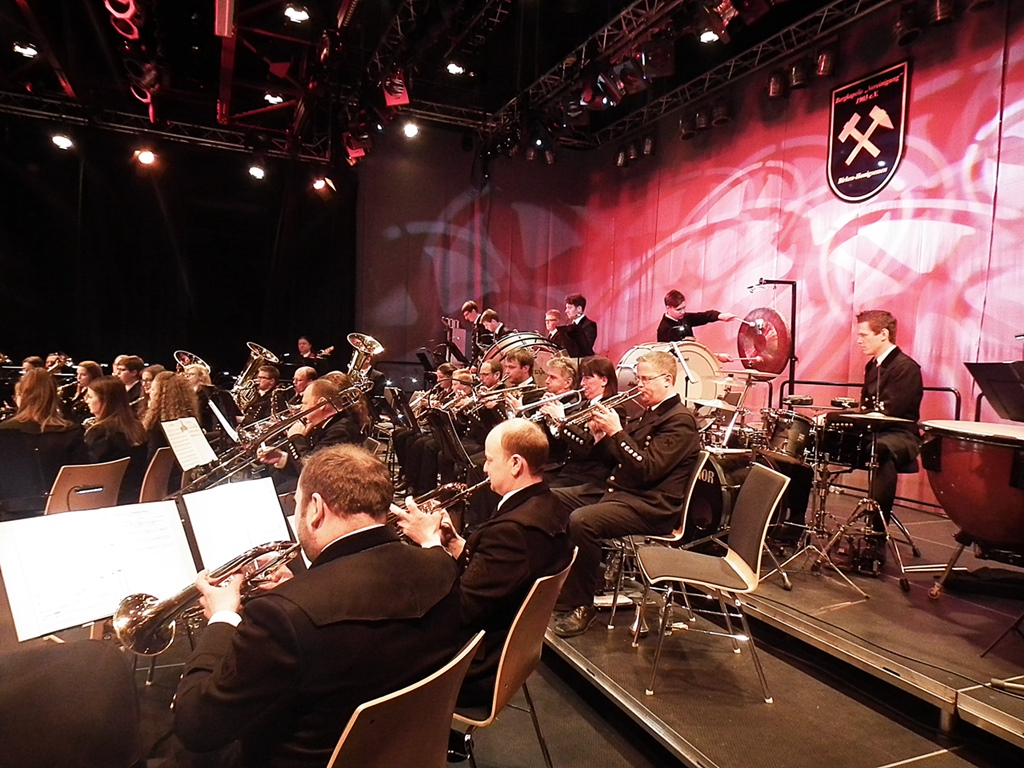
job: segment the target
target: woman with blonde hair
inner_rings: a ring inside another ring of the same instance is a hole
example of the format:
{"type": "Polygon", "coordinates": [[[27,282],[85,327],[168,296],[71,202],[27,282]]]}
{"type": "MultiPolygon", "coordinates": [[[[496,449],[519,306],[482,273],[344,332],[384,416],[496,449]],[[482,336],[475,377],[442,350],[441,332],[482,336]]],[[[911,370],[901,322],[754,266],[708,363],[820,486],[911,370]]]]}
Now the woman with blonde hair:
{"type": "Polygon", "coordinates": [[[14,395],[17,410],[14,415],[0,423],[0,519],[41,511],[46,507],[46,497],[61,467],[66,464],[88,463],[82,426],[64,418],[61,413],[56,383],[51,374],[41,367],[24,372],[17,382],[14,395]]]}
{"type": "Polygon", "coordinates": [[[166,438],[160,426],[161,423],[191,416],[199,420],[199,410],[196,394],[189,381],[184,377],[169,371],[164,371],[155,377],[151,391],[149,405],[142,419],[142,424],[148,437],[150,459],[158,448],[167,445],[166,438]]]}

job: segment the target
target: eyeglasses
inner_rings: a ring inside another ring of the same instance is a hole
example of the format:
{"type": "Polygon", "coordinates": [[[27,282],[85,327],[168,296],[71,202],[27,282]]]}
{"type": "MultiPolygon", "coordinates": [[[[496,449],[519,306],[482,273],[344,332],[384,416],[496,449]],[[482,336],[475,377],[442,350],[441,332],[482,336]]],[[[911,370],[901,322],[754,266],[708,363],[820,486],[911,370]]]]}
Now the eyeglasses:
{"type": "Polygon", "coordinates": [[[274,380],[273,377],[262,375],[257,375],[256,378],[260,380],[274,380]]]}
{"type": "Polygon", "coordinates": [[[637,376],[637,383],[643,385],[647,384],[659,378],[664,377],[669,377],[671,374],[659,374],[654,376],[637,376]]]}

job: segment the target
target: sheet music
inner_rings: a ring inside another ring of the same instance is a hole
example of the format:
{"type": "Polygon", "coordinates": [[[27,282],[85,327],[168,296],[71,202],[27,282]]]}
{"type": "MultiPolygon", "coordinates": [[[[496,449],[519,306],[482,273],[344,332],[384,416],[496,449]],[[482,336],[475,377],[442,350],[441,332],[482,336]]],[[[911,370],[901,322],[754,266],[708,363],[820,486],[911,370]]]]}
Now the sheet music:
{"type": "Polygon", "coordinates": [[[272,541],[294,540],[270,477],[227,484],[183,496],[203,566],[207,568],[216,568],[250,548],[272,541]]]}
{"type": "Polygon", "coordinates": [[[124,597],[141,592],[161,598],[173,595],[193,582],[197,572],[174,501],[160,502],[72,512],[0,523],[0,563],[19,642],[110,616],[124,597]]]}
{"type": "Polygon", "coordinates": [[[224,430],[233,442],[238,443],[239,439],[237,431],[233,425],[229,422],[215,402],[211,399],[209,402],[209,407],[224,430]]]}
{"type": "Polygon", "coordinates": [[[191,417],[186,417],[173,421],[161,422],[161,426],[180,466],[185,471],[216,461],[216,456],[195,418],[191,417]]]}

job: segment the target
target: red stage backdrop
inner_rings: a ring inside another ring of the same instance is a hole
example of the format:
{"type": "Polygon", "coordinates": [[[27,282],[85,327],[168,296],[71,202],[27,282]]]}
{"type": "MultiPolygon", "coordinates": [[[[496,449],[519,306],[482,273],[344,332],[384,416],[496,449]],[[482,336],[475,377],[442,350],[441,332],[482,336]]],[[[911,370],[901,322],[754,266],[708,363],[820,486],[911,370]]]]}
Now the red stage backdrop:
{"type": "MultiPolygon", "coordinates": [[[[898,344],[923,365],[925,385],[956,387],[963,394],[963,418],[973,418],[976,389],[962,362],[1021,359],[1022,344],[1013,336],[1024,331],[1024,40],[1021,3],[1000,3],[985,13],[965,14],[956,24],[928,30],[910,49],[891,43],[894,6],[865,20],[844,35],[836,75],[777,102],[766,101],[763,71],[740,81],[729,96],[736,117],[727,127],[708,130],[689,143],[678,139],[676,114],[659,124],[657,154],[623,169],[614,167],[615,146],[588,153],[561,151],[553,167],[519,158],[495,162],[491,183],[478,193],[471,182],[471,155],[458,149],[458,137],[430,128],[414,144],[394,139],[360,168],[358,328],[382,340],[390,359],[410,359],[411,350],[443,335],[439,315],[453,313],[469,297],[495,308],[509,325],[524,330],[542,329],[544,309],[561,306],[565,293],[578,290],[588,298],[588,314],[599,323],[598,351],[617,359],[634,344],[652,340],[667,289],[680,288],[692,310],[715,308],[742,316],[756,307],[773,307],[789,322],[789,291],[747,291],[761,277],[797,280],[797,379],[859,381],[865,360],[853,344],[854,316],[860,309],[887,308],[899,318],[898,344]],[[836,198],[825,181],[831,89],[908,58],[912,67],[906,146],[901,166],[887,188],[866,202],[851,205],[836,198]]],[[[696,330],[698,339],[713,349],[735,353],[737,323],[719,323],[696,330]]],[[[948,394],[926,393],[924,418],[953,418],[953,400],[948,394]]],[[[986,404],[981,418],[998,420],[986,404]]]]}

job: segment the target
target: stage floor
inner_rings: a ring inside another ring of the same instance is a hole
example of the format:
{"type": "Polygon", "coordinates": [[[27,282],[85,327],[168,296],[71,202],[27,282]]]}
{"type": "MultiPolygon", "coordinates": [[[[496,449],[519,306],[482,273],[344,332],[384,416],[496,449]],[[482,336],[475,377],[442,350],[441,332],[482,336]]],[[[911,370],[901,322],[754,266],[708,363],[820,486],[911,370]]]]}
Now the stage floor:
{"type": "MultiPolygon", "coordinates": [[[[814,575],[797,560],[789,568],[793,589],[786,591],[778,575],[763,582],[756,593],[744,598],[774,703],[765,704],[749,652],[734,654],[728,640],[679,630],[665,640],[654,696],[645,695],[656,641],[653,632],[634,650],[628,628],[633,610],[619,611],[613,631],[604,628],[609,612],[602,611],[597,625],[580,637],[564,640],[548,632],[547,644],[688,765],[862,768],[910,763],[916,766],[1001,765],[1024,762],[1024,698],[986,686],[991,678],[1015,678],[1024,672],[1024,638],[1012,632],[983,659],[979,654],[1024,612],[1022,601],[947,591],[938,600],[929,598],[932,574],[910,574],[910,593],[900,590],[891,554],[881,577],[850,576],[869,596],[863,598],[827,569],[814,575]]],[[[923,553],[915,560],[904,547],[908,563],[945,563],[954,549],[954,526],[942,517],[908,510],[897,510],[923,553]]],[[[854,501],[842,498],[832,503],[840,516],[854,501]]],[[[960,564],[973,568],[986,564],[965,553],[960,564]]],[[[654,627],[656,608],[648,606],[648,619],[654,627]]],[[[1024,577],[1024,571],[1005,568],[1024,577]]]]}

